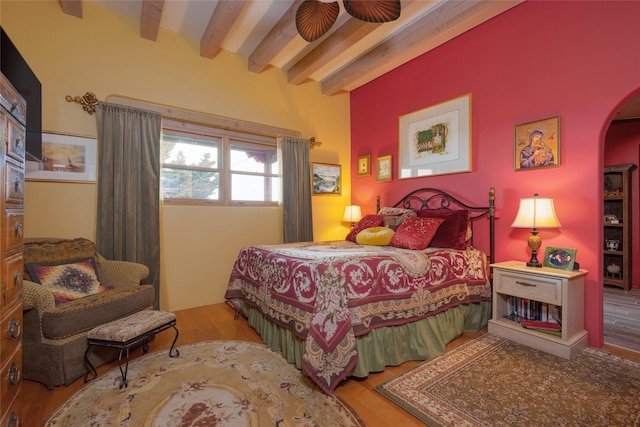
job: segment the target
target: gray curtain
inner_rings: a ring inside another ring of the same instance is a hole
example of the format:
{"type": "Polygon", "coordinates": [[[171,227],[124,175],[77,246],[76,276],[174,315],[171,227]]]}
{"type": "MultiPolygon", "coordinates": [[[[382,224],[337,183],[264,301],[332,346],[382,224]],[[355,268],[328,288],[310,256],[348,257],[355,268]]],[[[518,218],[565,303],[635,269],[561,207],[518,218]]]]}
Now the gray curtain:
{"type": "Polygon", "coordinates": [[[310,145],[310,140],[289,137],[280,137],[277,142],[281,155],[281,173],[283,208],[283,237],[285,243],[312,241],[313,237],[312,209],[311,196],[310,145]]]}
{"type": "Polygon", "coordinates": [[[159,309],[160,267],[160,162],[161,114],[120,105],[100,102],[96,111],[98,134],[98,190],[96,244],[98,251],[108,259],[136,262],[146,265],[151,270],[146,282],[154,285],[155,293],[154,308],[159,309]]]}

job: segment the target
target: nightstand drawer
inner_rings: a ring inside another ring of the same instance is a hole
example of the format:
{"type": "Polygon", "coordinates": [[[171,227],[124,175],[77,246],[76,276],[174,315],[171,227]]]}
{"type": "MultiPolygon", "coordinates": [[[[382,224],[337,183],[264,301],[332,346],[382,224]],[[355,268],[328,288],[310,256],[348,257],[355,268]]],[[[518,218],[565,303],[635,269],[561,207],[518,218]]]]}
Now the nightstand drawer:
{"type": "Polygon", "coordinates": [[[513,273],[506,271],[497,271],[495,277],[494,283],[496,292],[512,295],[517,297],[530,299],[559,306],[562,306],[562,280],[551,277],[519,273],[513,273]]]}

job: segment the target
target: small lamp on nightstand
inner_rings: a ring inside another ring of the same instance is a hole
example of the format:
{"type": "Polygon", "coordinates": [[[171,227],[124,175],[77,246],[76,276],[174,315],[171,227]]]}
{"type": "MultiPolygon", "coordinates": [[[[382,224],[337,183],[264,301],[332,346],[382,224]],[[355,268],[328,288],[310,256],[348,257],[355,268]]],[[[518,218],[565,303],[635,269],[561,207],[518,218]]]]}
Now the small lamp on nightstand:
{"type": "Polygon", "coordinates": [[[541,246],[541,239],[538,235],[538,228],[559,228],[561,226],[555,212],[553,198],[541,198],[535,193],[533,198],[521,198],[518,212],[514,221],[511,226],[515,228],[531,228],[532,232],[528,239],[528,245],[532,251],[531,259],[526,265],[530,267],[543,267],[537,258],[537,251],[541,246]]]}
{"type": "Polygon", "coordinates": [[[345,209],[342,221],[351,223],[352,228],[355,223],[362,219],[361,210],[360,206],[354,205],[347,205],[345,209]]]}

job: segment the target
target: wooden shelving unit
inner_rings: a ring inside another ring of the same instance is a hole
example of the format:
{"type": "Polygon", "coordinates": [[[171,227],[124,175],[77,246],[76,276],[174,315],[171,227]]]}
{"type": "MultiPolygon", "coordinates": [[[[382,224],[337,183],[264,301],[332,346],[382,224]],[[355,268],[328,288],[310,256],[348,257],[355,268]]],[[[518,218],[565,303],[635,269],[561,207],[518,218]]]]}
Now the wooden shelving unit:
{"type": "Polygon", "coordinates": [[[631,227],[631,173],[637,166],[633,164],[623,164],[604,167],[604,231],[604,240],[603,257],[604,261],[603,278],[603,284],[618,287],[628,291],[631,287],[632,268],[631,257],[632,240],[631,227]]]}

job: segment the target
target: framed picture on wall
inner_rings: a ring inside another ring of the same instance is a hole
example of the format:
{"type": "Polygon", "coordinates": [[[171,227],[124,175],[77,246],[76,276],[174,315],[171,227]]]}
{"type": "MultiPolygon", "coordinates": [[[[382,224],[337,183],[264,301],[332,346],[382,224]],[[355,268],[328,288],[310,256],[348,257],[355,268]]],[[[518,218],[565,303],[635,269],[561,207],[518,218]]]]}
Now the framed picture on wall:
{"type": "Polygon", "coordinates": [[[370,156],[368,153],[367,155],[363,155],[358,157],[358,171],[357,175],[360,177],[365,176],[369,176],[370,174],[370,156]]]}
{"type": "Polygon", "coordinates": [[[560,163],[559,116],[516,125],[515,129],[515,171],[552,167],[558,167],[560,163]]]}
{"type": "Polygon", "coordinates": [[[38,162],[34,161],[27,161],[25,169],[25,179],[35,181],[63,181],[96,182],[96,139],[78,136],[44,132],[42,136],[42,160],[38,162]]]}
{"type": "Polygon", "coordinates": [[[399,152],[399,179],[466,172],[472,171],[471,150],[471,93],[400,117],[399,122],[400,131],[399,152]]]}
{"type": "Polygon", "coordinates": [[[391,154],[386,156],[378,157],[376,160],[376,182],[386,182],[392,180],[392,158],[391,154]]]}
{"type": "Polygon", "coordinates": [[[312,192],[314,195],[327,194],[341,194],[341,165],[317,163],[312,163],[312,181],[313,187],[312,192]]]}

